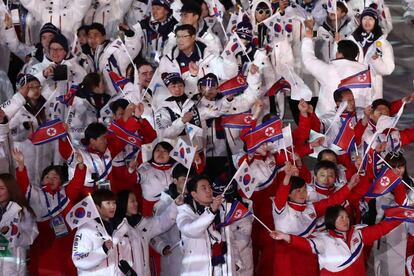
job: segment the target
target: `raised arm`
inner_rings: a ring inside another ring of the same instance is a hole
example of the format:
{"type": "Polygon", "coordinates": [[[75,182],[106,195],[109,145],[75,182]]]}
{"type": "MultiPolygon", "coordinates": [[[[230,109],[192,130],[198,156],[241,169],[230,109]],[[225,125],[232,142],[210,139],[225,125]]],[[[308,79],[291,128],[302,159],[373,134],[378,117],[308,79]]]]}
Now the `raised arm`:
{"type": "Polygon", "coordinates": [[[29,182],[28,174],[26,168],[24,164],[24,157],[23,153],[19,150],[17,149],[13,149],[12,152],[13,159],[15,160],[17,165],[16,172],[16,178],[22,192],[22,193],[26,194],[27,191],[30,185],[30,180],[29,182]]]}
{"type": "Polygon", "coordinates": [[[284,171],[285,171],[285,175],[282,184],[278,186],[278,188],[276,192],[274,203],[275,208],[275,212],[280,214],[284,209],[288,200],[289,193],[290,189],[290,180],[292,175],[297,175],[298,173],[298,169],[289,162],[289,163],[286,164],[284,171]]]}
{"type": "Polygon", "coordinates": [[[353,175],[350,181],[343,187],[328,198],[326,199],[321,200],[317,202],[313,203],[317,216],[319,217],[323,216],[326,210],[329,206],[343,203],[346,199],[353,187],[355,187],[359,181],[359,177],[357,174],[353,175]]]}

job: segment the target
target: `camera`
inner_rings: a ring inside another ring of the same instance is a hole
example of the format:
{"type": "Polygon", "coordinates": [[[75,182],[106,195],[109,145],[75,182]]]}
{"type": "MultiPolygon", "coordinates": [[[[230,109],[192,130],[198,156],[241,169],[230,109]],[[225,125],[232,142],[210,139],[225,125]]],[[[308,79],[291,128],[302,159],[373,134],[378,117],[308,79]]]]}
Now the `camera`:
{"type": "Polygon", "coordinates": [[[68,79],[68,69],[67,65],[57,65],[54,69],[53,73],[53,77],[51,78],[55,81],[59,81],[66,80],[68,79]]]}

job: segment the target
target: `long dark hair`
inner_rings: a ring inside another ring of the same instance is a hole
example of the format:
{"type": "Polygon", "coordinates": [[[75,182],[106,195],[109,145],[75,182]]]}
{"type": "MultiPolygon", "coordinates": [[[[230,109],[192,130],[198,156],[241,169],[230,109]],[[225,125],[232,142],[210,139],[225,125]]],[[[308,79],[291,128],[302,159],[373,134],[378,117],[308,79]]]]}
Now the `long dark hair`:
{"type": "Polygon", "coordinates": [[[113,220],[115,225],[117,225],[122,222],[122,220],[126,217],[128,202],[130,193],[131,194],[133,194],[133,192],[129,190],[122,190],[118,192],[116,196],[116,204],[117,206],[114,218],[113,220]]]}
{"type": "Polygon", "coordinates": [[[339,205],[334,205],[327,208],[325,214],[325,226],[327,230],[336,230],[335,223],[341,211],[347,212],[346,211],[346,210],[343,206],[339,205]]]}
{"type": "Polygon", "coordinates": [[[79,85],[79,89],[77,90],[76,95],[80,97],[86,98],[89,93],[93,91],[94,88],[99,86],[100,82],[102,79],[102,75],[98,73],[94,72],[92,72],[87,74],[79,85]]]}
{"type": "Polygon", "coordinates": [[[408,173],[407,168],[407,162],[402,152],[391,152],[386,155],[386,156],[384,160],[393,168],[402,167],[402,165],[405,169],[404,173],[402,177],[402,180],[412,187],[414,187],[414,184],[408,173]]]}
{"type": "Polygon", "coordinates": [[[18,184],[15,178],[12,174],[6,173],[2,173],[4,174],[0,174],[0,179],[4,184],[8,192],[9,197],[9,201],[12,201],[16,203],[21,207],[27,209],[30,213],[34,215],[34,213],[27,201],[18,184]]]}

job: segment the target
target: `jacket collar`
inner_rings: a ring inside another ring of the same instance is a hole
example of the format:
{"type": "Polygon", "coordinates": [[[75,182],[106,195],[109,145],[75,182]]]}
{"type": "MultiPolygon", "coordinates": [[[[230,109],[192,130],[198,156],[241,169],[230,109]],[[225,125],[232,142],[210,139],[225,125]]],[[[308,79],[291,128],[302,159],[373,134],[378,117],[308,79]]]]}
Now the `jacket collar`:
{"type": "Polygon", "coordinates": [[[325,187],[319,184],[315,178],[314,182],[314,186],[317,193],[327,196],[331,195],[334,191],[335,190],[335,186],[333,185],[330,187],[325,187]]]}
{"type": "Polygon", "coordinates": [[[307,205],[306,203],[296,203],[289,200],[288,203],[288,205],[292,208],[297,211],[302,212],[306,209],[307,205]]]}

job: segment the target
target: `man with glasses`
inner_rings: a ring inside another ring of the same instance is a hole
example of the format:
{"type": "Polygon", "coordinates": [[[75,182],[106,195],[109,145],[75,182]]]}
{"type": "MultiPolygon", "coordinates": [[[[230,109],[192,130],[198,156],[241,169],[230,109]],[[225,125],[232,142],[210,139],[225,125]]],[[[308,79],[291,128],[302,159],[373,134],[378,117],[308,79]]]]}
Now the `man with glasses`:
{"type": "Polygon", "coordinates": [[[236,60],[224,59],[215,54],[215,52],[202,42],[196,39],[196,30],[193,25],[185,24],[179,26],[175,29],[176,41],[176,45],[164,55],[160,62],[159,69],[159,73],[168,72],[173,72],[180,73],[186,85],[186,94],[190,96],[197,91],[197,79],[211,72],[217,75],[218,78],[222,80],[227,80],[237,75],[238,67],[236,60]]]}
{"type": "Polygon", "coordinates": [[[46,98],[47,104],[45,107],[46,111],[52,112],[51,118],[65,120],[66,118],[66,106],[57,101],[56,98],[67,93],[72,85],[76,85],[82,82],[86,72],[69,53],[69,49],[68,42],[64,36],[60,34],[56,34],[49,44],[47,56],[42,62],[35,65],[29,69],[29,73],[33,75],[38,79],[42,86],[42,96],[46,98]]]}
{"type": "Polygon", "coordinates": [[[189,24],[196,28],[197,32],[197,39],[205,43],[209,47],[214,50],[219,54],[223,50],[222,45],[220,40],[218,36],[214,34],[210,27],[208,26],[206,22],[201,16],[202,11],[201,6],[197,3],[189,2],[185,2],[180,11],[181,13],[181,24],[189,24]]]}

